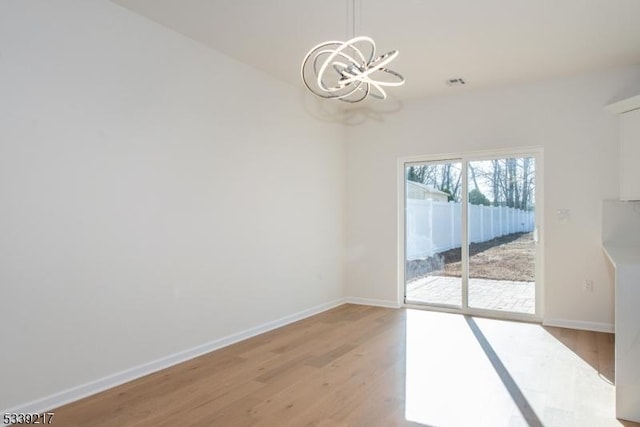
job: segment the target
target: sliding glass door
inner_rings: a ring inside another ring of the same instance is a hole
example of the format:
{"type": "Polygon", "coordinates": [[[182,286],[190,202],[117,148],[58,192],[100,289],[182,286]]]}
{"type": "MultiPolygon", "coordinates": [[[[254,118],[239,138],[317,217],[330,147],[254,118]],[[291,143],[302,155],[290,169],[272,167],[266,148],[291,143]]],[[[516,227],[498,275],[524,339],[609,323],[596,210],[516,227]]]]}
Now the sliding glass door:
{"type": "Polygon", "coordinates": [[[537,245],[536,208],[536,153],[509,156],[477,157],[409,162],[404,162],[404,291],[405,303],[457,310],[467,313],[502,313],[502,317],[536,316],[536,297],[539,293],[536,284],[536,259],[540,257],[537,245]]]}

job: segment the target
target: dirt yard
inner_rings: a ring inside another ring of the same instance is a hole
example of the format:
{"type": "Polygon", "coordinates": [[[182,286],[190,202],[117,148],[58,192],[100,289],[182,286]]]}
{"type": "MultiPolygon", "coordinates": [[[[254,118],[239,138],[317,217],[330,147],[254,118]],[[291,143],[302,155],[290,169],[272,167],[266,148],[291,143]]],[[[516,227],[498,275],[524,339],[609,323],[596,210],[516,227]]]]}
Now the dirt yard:
{"type": "MultiPolygon", "coordinates": [[[[515,233],[480,243],[471,243],[470,248],[470,277],[486,279],[518,281],[535,281],[535,246],[532,233],[515,233]]],[[[407,279],[409,280],[429,275],[440,275],[452,277],[461,277],[461,249],[457,248],[437,254],[427,259],[410,261],[407,266],[407,279]]]]}

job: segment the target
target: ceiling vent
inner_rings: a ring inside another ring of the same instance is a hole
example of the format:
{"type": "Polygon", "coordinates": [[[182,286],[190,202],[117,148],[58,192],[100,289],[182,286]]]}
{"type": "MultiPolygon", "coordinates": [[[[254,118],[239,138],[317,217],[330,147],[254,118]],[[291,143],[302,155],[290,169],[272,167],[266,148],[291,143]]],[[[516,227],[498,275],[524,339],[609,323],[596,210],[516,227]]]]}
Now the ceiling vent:
{"type": "Polygon", "coordinates": [[[447,80],[447,85],[452,87],[455,86],[462,86],[466,84],[465,80],[462,78],[452,78],[447,80]]]}

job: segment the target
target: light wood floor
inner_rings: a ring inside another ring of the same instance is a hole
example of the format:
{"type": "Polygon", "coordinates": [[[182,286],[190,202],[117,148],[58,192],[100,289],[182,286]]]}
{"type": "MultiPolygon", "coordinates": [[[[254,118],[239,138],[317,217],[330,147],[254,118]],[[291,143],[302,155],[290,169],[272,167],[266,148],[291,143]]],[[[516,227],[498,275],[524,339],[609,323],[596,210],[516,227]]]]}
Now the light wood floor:
{"type": "Polygon", "coordinates": [[[390,426],[421,425],[444,426],[515,426],[519,425],[572,426],[639,426],[614,419],[613,335],[544,327],[531,324],[465,317],[457,315],[416,310],[388,309],[354,305],[343,306],[242,342],[55,410],[55,425],[66,426],[306,426],[390,426]]]}

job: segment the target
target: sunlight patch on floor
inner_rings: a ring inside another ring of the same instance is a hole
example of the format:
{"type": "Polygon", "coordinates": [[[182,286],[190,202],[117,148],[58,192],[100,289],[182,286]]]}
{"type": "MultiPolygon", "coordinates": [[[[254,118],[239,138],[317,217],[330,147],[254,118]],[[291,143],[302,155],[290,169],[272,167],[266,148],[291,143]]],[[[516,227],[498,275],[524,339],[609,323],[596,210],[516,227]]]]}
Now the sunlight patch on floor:
{"type": "Polygon", "coordinates": [[[467,317],[459,315],[418,310],[408,310],[406,336],[406,407],[405,416],[407,420],[431,426],[487,426],[566,425],[567,420],[584,420],[583,425],[621,425],[614,417],[614,386],[591,365],[541,326],[533,324],[467,317]]]}

